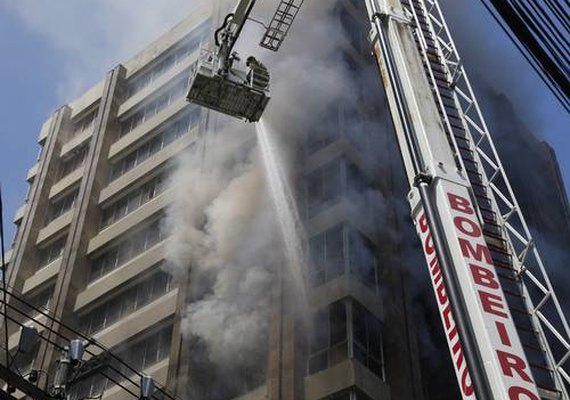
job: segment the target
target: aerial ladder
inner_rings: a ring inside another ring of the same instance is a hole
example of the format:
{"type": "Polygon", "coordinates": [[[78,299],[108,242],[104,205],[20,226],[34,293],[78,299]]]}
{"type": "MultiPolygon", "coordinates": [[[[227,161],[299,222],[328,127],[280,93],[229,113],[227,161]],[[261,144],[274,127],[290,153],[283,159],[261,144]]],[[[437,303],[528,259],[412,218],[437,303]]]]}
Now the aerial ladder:
{"type": "MultiPolygon", "coordinates": [[[[387,99],[410,188],[408,201],[426,259],[458,383],[463,399],[504,400],[570,399],[570,329],[505,172],[444,19],[437,0],[364,0],[370,24],[370,39],[387,99]]],[[[247,80],[237,82],[223,70],[231,56],[221,43],[212,59],[205,61],[218,67],[207,74],[194,73],[188,100],[254,123],[259,119],[269,100],[268,87],[263,101],[254,102],[257,95],[247,80]],[[193,92],[211,84],[218,94],[203,102],[193,92]],[[258,108],[244,112],[243,101],[258,108]]],[[[259,45],[272,50],[278,50],[302,4],[302,0],[282,0],[259,45]]],[[[221,29],[232,47],[249,15],[238,11],[252,9],[256,0],[242,0],[221,29]]]]}

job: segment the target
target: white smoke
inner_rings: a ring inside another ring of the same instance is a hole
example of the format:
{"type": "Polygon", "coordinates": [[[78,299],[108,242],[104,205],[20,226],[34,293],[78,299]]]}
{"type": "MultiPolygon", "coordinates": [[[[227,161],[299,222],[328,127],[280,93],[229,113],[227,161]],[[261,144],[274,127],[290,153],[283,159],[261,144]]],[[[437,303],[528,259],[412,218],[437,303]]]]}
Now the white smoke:
{"type": "Polygon", "coordinates": [[[264,336],[269,304],[258,299],[266,298],[280,261],[281,254],[275,242],[276,238],[270,203],[266,194],[262,172],[257,154],[250,144],[251,137],[246,127],[232,123],[223,130],[203,139],[215,139],[204,148],[202,142],[181,158],[178,169],[173,178],[176,191],[175,201],[168,214],[168,229],[172,232],[167,251],[171,272],[175,275],[182,276],[190,270],[191,296],[195,301],[188,306],[183,327],[186,333],[200,337],[208,342],[210,359],[217,364],[225,365],[237,362],[253,351],[259,351],[258,346],[265,341],[264,336]]]}
{"type": "MultiPolygon", "coordinates": [[[[172,232],[167,252],[173,274],[182,277],[189,273],[192,300],[188,305],[183,325],[184,334],[198,339],[206,345],[209,361],[227,370],[232,366],[259,367],[260,354],[267,352],[268,323],[271,310],[271,294],[287,262],[283,250],[284,244],[276,217],[275,206],[271,201],[257,146],[253,140],[253,127],[233,120],[203,136],[194,151],[182,157],[174,177],[177,198],[168,213],[168,228],[172,232]]],[[[252,54],[267,64],[271,72],[273,97],[263,118],[277,143],[271,143],[287,178],[296,182],[297,164],[303,151],[302,140],[310,128],[318,126],[322,129],[338,129],[338,120],[327,120],[331,106],[338,106],[339,101],[355,102],[357,90],[353,87],[340,51],[347,39],[330,13],[336,2],[307,2],[280,52],[275,54],[261,50],[256,46],[262,33],[256,25],[250,24],[236,47],[243,57],[252,54]]],[[[254,9],[255,17],[268,21],[277,4],[274,0],[254,9]]]]}

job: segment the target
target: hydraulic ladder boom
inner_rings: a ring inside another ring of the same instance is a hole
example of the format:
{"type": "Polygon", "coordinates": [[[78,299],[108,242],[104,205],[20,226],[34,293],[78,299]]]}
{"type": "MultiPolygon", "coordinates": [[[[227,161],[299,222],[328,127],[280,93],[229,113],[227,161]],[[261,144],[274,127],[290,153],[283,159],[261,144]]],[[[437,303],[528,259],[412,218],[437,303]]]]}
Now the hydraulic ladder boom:
{"type": "Polygon", "coordinates": [[[465,75],[458,58],[449,61],[456,53],[436,0],[365,0],[371,24],[373,52],[380,70],[411,190],[409,197],[412,213],[424,250],[462,397],[466,399],[567,399],[568,374],[563,366],[570,354],[568,326],[521,215],[465,75]],[[523,278],[528,272],[525,262],[527,254],[537,254],[540,276],[531,274],[531,280],[538,283],[543,298],[535,307],[523,278]],[[525,231],[517,236],[527,243],[524,253],[515,247],[509,233],[516,228],[506,220],[517,212],[525,231]],[[541,309],[549,301],[553,302],[558,324],[554,328],[541,309]],[[558,358],[554,355],[544,334],[543,325],[549,328],[557,339],[558,358]],[[498,175],[504,180],[509,192],[506,197],[491,183],[498,175]],[[489,169],[482,166],[478,152],[495,167],[490,182],[486,175],[489,169]],[[484,142],[489,144],[494,153],[489,157],[476,147],[484,142]],[[506,200],[511,207],[507,215],[494,196],[506,200]],[[525,319],[513,314],[515,305],[527,310],[525,319]],[[485,136],[474,144],[471,130],[476,130],[485,136]],[[467,98],[472,102],[465,109],[458,97],[467,98]],[[477,119],[467,114],[471,108],[477,109],[477,119]],[[498,271],[498,267],[510,270],[508,275],[498,271]],[[458,86],[462,81],[467,88],[458,86]]]}

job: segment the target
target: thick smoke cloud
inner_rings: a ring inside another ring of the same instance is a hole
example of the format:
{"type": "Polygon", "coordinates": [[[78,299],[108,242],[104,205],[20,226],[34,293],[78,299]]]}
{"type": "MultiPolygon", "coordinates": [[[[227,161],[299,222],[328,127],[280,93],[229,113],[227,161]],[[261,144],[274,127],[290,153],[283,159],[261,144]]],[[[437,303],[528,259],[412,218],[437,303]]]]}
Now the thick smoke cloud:
{"type": "MultiPolygon", "coordinates": [[[[174,178],[177,197],[169,211],[167,228],[172,234],[167,251],[171,272],[181,278],[189,273],[191,299],[184,318],[183,331],[204,351],[195,351],[193,355],[202,367],[209,363],[214,367],[197,380],[209,380],[192,394],[200,398],[213,398],[239,392],[238,370],[259,369],[267,348],[267,330],[271,307],[271,295],[281,273],[288,280],[286,263],[290,261],[283,253],[283,242],[274,207],[251,126],[225,118],[220,118],[221,124],[211,126],[192,151],[181,158],[174,178]],[[220,371],[233,371],[233,383],[222,377],[220,371]],[[212,392],[218,382],[226,388],[212,392]]],[[[295,29],[278,54],[260,50],[257,45],[262,33],[256,25],[250,24],[236,47],[243,58],[251,53],[268,65],[272,75],[271,89],[274,95],[265,114],[264,119],[275,145],[275,155],[289,180],[296,179],[299,171],[295,168],[304,151],[303,140],[309,129],[338,129],[338,111],[331,115],[330,109],[341,102],[356,103],[356,89],[352,84],[345,64],[341,62],[340,50],[347,39],[332,16],[333,2],[314,4],[308,1],[295,24],[295,29]]],[[[268,20],[278,2],[263,2],[254,11],[256,18],[268,20]]],[[[376,207],[383,207],[384,203],[378,192],[369,191],[365,196],[375,200],[376,207]]],[[[221,19],[225,15],[223,7],[218,13],[221,19]]],[[[290,292],[291,298],[299,297],[290,292]]]]}

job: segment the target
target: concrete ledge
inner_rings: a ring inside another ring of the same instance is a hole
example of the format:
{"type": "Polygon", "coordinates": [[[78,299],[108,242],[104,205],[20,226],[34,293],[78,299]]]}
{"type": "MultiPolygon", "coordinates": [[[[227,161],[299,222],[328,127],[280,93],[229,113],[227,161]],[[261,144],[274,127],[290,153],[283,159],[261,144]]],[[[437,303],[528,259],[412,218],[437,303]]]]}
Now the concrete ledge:
{"type": "Polygon", "coordinates": [[[52,121],[53,115],[51,117],[44,122],[41,128],[40,133],[38,139],[38,143],[42,144],[47,138],[49,133],[50,127],[52,121]]]}
{"type": "Polygon", "coordinates": [[[73,218],[73,214],[74,209],[72,208],[57,218],[52,221],[47,225],[39,231],[38,236],[36,241],[36,245],[39,245],[45,241],[55,236],[63,230],[67,228],[71,223],[73,218]]]}
{"type": "MultiPolygon", "coordinates": [[[[148,328],[174,315],[176,308],[178,293],[178,289],[174,289],[165,295],[161,297],[103,330],[95,334],[94,338],[105,347],[110,348],[126,342],[148,328]]],[[[100,353],[99,349],[95,348],[93,353],[100,353]]]]}
{"type": "Polygon", "coordinates": [[[348,359],[325,370],[305,378],[305,400],[319,400],[338,392],[355,386],[374,399],[389,400],[390,396],[389,386],[355,360],[348,359]]]}
{"type": "Polygon", "coordinates": [[[111,291],[133,278],[146,271],[164,259],[166,245],[167,241],[162,241],[143,253],[108,274],[89,284],[77,297],[73,311],[77,311],[88,305],[106,293],[111,291]]]}
{"type": "Polygon", "coordinates": [[[36,162],[28,171],[26,178],[26,181],[29,182],[33,181],[33,180],[37,174],[39,169],[39,162],[36,162]]]}
{"type": "Polygon", "coordinates": [[[13,249],[11,248],[7,250],[5,254],[5,261],[6,265],[8,265],[10,261],[13,254],[13,249]]]}
{"type": "Polygon", "coordinates": [[[87,253],[90,254],[115,239],[140,222],[162,210],[172,201],[172,190],[169,189],[151,200],[121,219],[115,222],[101,231],[101,232],[90,240],[88,247],[87,253]]]}
{"type": "MultiPolygon", "coordinates": [[[[169,362],[169,358],[166,358],[144,370],[143,372],[148,375],[152,376],[156,383],[161,386],[164,386],[168,376],[167,377],[169,362]]],[[[115,385],[103,393],[102,399],[109,400],[133,400],[133,396],[124,389],[116,385],[115,385]]],[[[123,380],[122,385],[129,390],[135,393],[138,393],[138,389],[131,383],[123,380]]],[[[138,377],[133,377],[136,382],[138,382],[138,377]]]]}
{"type": "Polygon", "coordinates": [[[123,153],[127,151],[129,147],[139,142],[145,135],[159,127],[163,122],[184,109],[188,104],[183,96],[182,97],[162,110],[148,121],[143,123],[112,144],[110,148],[108,157],[110,160],[121,155],[123,153]]]}
{"type": "Polygon", "coordinates": [[[196,51],[190,55],[180,63],[162,75],[156,80],[121,104],[118,111],[118,118],[122,118],[127,113],[133,110],[139,103],[147,98],[179,74],[190,67],[197,59],[199,51],[196,51]]]}
{"type": "Polygon", "coordinates": [[[49,199],[52,200],[59,195],[60,195],[68,188],[72,185],[78,182],[82,179],[84,173],[85,167],[83,166],[64,177],[51,187],[49,194],[49,199]]]}
{"type": "Polygon", "coordinates": [[[354,276],[343,274],[337,278],[327,282],[317,287],[313,288],[310,292],[310,305],[316,310],[320,309],[334,302],[347,297],[350,297],[355,299],[379,319],[384,321],[384,311],[383,302],[380,296],[376,295],[371,289],[367,287],[359,281],[354,276]]]}
{"type": "Polygon", "coordinates": [[[126,173],[117,179],[111,182],[108,186],[101,190],[99,198],[99,205],[103,205],[125,189],[146,175],[151,171],[163,164],[171,160],[171,158],[181,152],[196,140],[198,133],[198,129],[194,129],[182,137],[176,140],[126,173]]]}
{"type": "Polygon", "coordinates": [[[62,146],[60,154],[60,157],[64,157],[75,149],[86,143],[92,136],[94,130],[94,126],[93,126],[79,133],[62,146]]]}
{"type": "Polygon", "coordinates": [[[72,119],[76,116],[99,100],[100,100],[103,95],[104,88],[105,84],[105,79],[103,79],[90,88],[81,96],[68,104],[72,111],[71,117],[72,119]]]}
{"type": "Polygon", "coordinates": [[[60,270],[61,264],[62,259],[60,258],[51,263],[35,272],[32,276],[25,280],[22,291],[24,295],[57,276],[60,270]]]}
{"type": "Polygon", "coordinates": [[[15,214],[13,221],[16,225],[17,224],[24,218],[27,207],[27,203],[24,203],[18,208],[15,214]]]}

